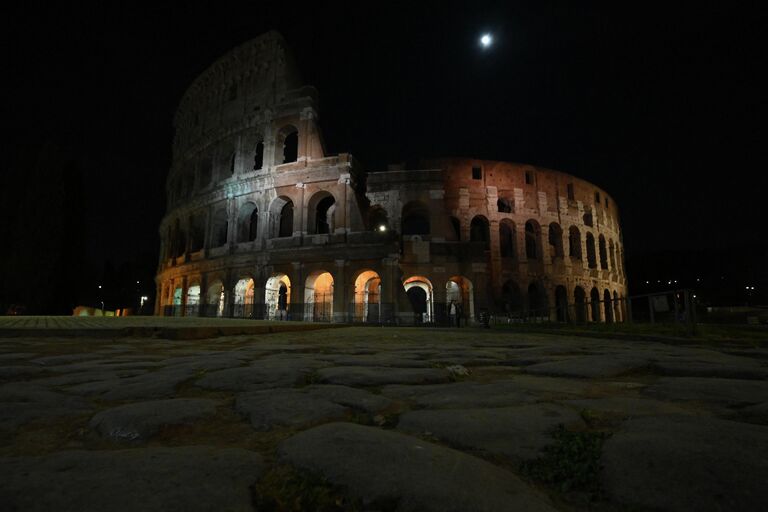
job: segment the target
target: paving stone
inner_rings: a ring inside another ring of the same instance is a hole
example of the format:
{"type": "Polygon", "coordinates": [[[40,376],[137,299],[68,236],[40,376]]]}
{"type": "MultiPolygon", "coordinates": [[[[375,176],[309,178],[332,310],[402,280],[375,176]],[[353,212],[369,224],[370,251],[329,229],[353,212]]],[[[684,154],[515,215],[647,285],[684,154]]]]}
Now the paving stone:
{"type": "Polygon", "coordinates": [[[35,420],[71,416],[78,416],[89,413],[93,408],[85,399],[51,391],[42,387],[26,383],[13,383],[0,386],[0,430],[8,431],[35,420]]]}
{"type": "Polygon", "coordinates": [[[0,354],[0,361],[4,363],[19,361],[27,361],[34,362],[32,361],[37,355],[37,353],[23,352],[21,353],[10,353],[0,354]]]}
{"type": "Polygon", "coordinates": [[[304,431],[283,442],[278,449],[280,459],[300,468],[318,473],[333,484],[345,487],[351,496],[361,500],[370,511],[379,507],[400,512],[418,511],[422,512],[549,511],[554,510],[545,498],[513,474],[480,459],[455,450],[430,443],[400,433],[348,423],[332,423],[304,431]]]}
{"type": "Polygon", "coordinates": [[[435,408],[463,408],[486,407],[499,407],[529,403],[536,401],[535,395],[523,389],[513,381],[502,381],[484,384],[468,381],[436,385],[391,385],[381,388],[382,395],[398,399],[411,401],[420,407],[435,408]]]}
{"type": "Polygon", "coordinates": [[[101,436],[120,441],[134,441],[145,440],[156,434],[163,426],[188,424],[207,416],[211,416],[215,414],[218,403],[214,400],[181,398],[177,399],[147,401],[115,407],[97,413],[89,423],[89,428],[93,429],[98,432],[101,436]]]}
{"type": "Polygon", "coordinates": [[[649,361],[645,359],[618,357],[614,355],[593,355],[576,357],[555,361],[530,365],[525,367],[524,371],[529,374],[584,378],[599,378],[614,377],[638,370],[648,366],[649,361]]]}
{"type": "Polygon", "coordinates": [[[319,359],[330,361],[337,366],[362,366],[385,367],[414,368],[423,368],[431,366],[429,361],[403,357],[391,354],[375,354],[353,355],[339,354],[337,355],[323,355],[319,359]]]}
{"type": "Polygon", "coordinates": [[[421,410],[408,412],[400,416],[397,428],[406,432],[431,435],[456,447],[473,449],[504,456],[518,463],[538,456],[541,448],[552,443],[551,431],[560,424],[570,427],[582,427],[583,423],[578,414],[572,409],[563,406],[551,404],[537,404],[514,407],[504,407],[481,409],[421,410]]]}
{"type": "Polygon", "coordinates": [[[338,366],[340,367],[323,368],[317,371],[321,382],[351,386],[378,386],[397,383],[410,384],[425,384],[449,381],[449,373],[443,369],[431,368],[398,368],[351,366],[338,366]]]}
{"type": "Polygon", "coordinates": [[[612,396],[603,398],[568,400],[561,402],[579,410],[593,411],[623,417],[633,417],[653,415],[672,414],[690,414],[692,412],[673,403],[653,399],[619,396],[612,396]]]}
{"type": "Polygon", "coordinates": [[[735,422],[720,419],[685,416],[657,416],[629,420],[621,431],[616,433],[605,443],[602,458],[603,469],[602,478],[604,487],[612,499],[626,505],[656,510],[683,511],[763,511],[768,495],[768,427],[735,422]]]}
{"type": "Polygon", "coordinates": [[[307,377],[311,374],[312,368],[302,361],[294,361],[288,360],[278,361],[272,360],[267,362],[259,361],[247,367],[232,368],[209,373],[197,380],[195,384],[200,387],[207,389],[241,391],[255,388],[288,387],[305,382],[307,377]]]}
{"type": "Polygon", "coordinates": [[[763,403],[751,406],[749,406],[729,411],[727,414],[731,419],[766,425],[768,425],[768,402],[763,402],[763,403]]]}
{"type": "Polygon", "coordinates": [[[264,468],[261,455],[243,449],[191,446],[174,448],[149,448],[108,451],[67,451],[45,456],[6,458],[0,460],[4,475],[0,482],[0,501],[8,511],[106,511],[119,512],[148,511],[253,511],[249,487],[258,479],[264,468]]]}
{"type": "Polygon", "coordinates": [[[12,366],[0,366],[0,379],[9,380],[17,380],[21,377],[26,377],[35,376],[48,371],[38,366],[18,365],[12,366]]]}
{"type": "Polygon", "coordinates": [[[748,361],[744,365],[722,364],[710,362],[692,361],[659,361],[652,363],[652,369],[658,374],[669,376],[710,377],[722,378],[745,379],[763,380],[768,379],[768,369],[748,361]]]}
{"type": "Polygon", "coordinates": [[[324,398],[312,395],[302,390],[283,389],[281,390],[265,390],[239,394],[236,399],[235,408],[242,415],[248,417],[254,429],[261,431],[267,431],[279,426],[300,427],[324,421],[331,421],[345,418],[347,408],[324,398]]]}
{"type": "Polygon", "coordinates": [[[390,406],[393,402],[384,396],[374,394],[364,390],[345,386],[335,385],[316,385],[305,388],[305,392],[315,397],[323,398],[332,402],[351,408],[365,411],[371,413],[378,412],[390,406]]]}
{"type": "Polygon", "coordinates": [[[163,369],[127,379],[121,379],[118,386],[102,394],[100,398],[111,401],[172,397],[175,393],[176,387],[181,383],[193,377],[196,373],[195,369],[185,368],[183,369],[163,369]]]}
{"type": "Polygon", "coordinates": [[[768,382],[736,379],[706,378],[696,377],[663,377],[653,384],[643,389],[643,393],[664,400],[695,401],[707,402],[732,406],[756,404],[765,401],[768,396],[768,382]]]}

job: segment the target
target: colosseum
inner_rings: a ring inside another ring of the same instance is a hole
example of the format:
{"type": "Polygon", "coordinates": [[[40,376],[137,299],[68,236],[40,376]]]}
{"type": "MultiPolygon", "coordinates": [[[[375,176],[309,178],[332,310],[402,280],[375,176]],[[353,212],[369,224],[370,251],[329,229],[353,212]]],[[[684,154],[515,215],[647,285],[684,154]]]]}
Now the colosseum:
{"type": "Polygon", "coordinates": [[[173,160],[167,182],[167,213],[160,224],[161,254],[157,278],[156,314],[392,324],[468,325],[486,318],[507,322],[528,320],[613,322],[622,320],[626,283],[617,203],[602,189],[568,174],[531,165],[464,158],[424,159],[416,170],[397,165],[371,171],[349,154],[327,155],[318,123],[317,90],[302,83],[285,41],[277,32],[269,32],[228,52],[202,73],[183,95],[174,120],[173,160]]]}

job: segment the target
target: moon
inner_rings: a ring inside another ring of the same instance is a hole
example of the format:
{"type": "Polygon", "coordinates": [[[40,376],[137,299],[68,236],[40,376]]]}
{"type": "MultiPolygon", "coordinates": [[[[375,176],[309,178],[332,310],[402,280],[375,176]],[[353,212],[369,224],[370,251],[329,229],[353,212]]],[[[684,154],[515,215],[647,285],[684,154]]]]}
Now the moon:
{"type": "Polygon", "coordinates": [[[493,40],[492,36],[487,33],[482,35],[480,39],[480,43],[483,48],[488,48],[492,44],[493,40]]]}

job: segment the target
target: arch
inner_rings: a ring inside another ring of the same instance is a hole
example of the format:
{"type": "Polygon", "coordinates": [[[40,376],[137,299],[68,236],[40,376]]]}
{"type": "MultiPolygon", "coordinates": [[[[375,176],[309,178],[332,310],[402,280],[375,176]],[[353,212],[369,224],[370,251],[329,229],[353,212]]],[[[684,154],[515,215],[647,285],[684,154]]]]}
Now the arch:
{"type": "Polygon", "coordinates": [[[267,281],[265,287],[265,296],[266,318],[272,320],[277,319],[284,320],[288,318],[288,312],[290,308],[291,288],[291,282],[287,275],[282,273],[275,273],[267,281]]]}
{"type": "Polygon", "coordinates": [[[582,255],[581,237],[580,230],[575,226],[571,226],[569,229],[569,255],[571,258],[581,260],[583,256],[582,255]]]}
{"type": "Polygon", "coordinates": [[[240,225],[238,241],[241,242],[255,241],[258,233],[258,209],[255,203],[251,202],[247,202],[240,207],[240,225]]]}
{"type": "Polygon", "coordinates": [[[428,207],[420,201],[411,201],[403,206],[402,213],[402,222],[401,233],[404,235],[430,235],[430,213],[428,207]]]}
{"type": "Polygon", "coordinates": [[[446,305],[447,311],[450,315],[452,302],[456,305],[456,314],[461,322],[462,317],[466,321],[475,319],[475,310],[473,285],[471,281],[465,277],[459,275],[450,277],[446,283],[446,305]]]}
{"type": "Polygon", "coordinates": [[[593,227],[593,218],[592,211],[590,207],[585,207],[584,210],[585,212],[583,216],[583,223],[584,225],[589,227],[593,227]]]}
{"type": "Polygon", "coordinates": [[[432,284],[426,277],[420,276],[413,276],[408,278],[404,281],[403,285],[408,296],[415,315],[415,323],[428,323],[432,321],[433,317],[433,288],[432,284]]]}
{"type": "Polygon", "coordinates": [[[206,295],[206,307],[205,316],[215,316],[222,317],[224,313],[224,306],[225,292],[223,284],[221,280],[216,280],[209,285],[206,295]]]}
{"type": "Polygon", "coordinates": [[[189,242],[190,252],[198,252],[204,248],[205,229],[204,226],[204,218],[202,214],[194,214],[190,217],[189,224],[189,242]]]}
{"type": "Polygon", "coordinates": [[[326,191],[319,191],[312,196],[308,202],[307,213],[308,215],[307,224],[310,234],[326,234],[333,233],[335,225],[334,215],[336,207],[336,201],[333,195],[326,191]]]}
{"type": "Polygon", "coordinates": [[[606,270],[608,269],[608,261],[605,237],[601,233],[598,238],[598,243],[600,264],[600,268],[606,270]]]}
{"type": "Polygon", "coordinates": [[[499,232],[500,254],[502,258],[516,258],[516,228],[514,222],[509,219],[503,219],[499,224],[499,232]]]}
{"type": "Polygon", "coordinates": [[[525,223],[525,236],[526,258],[530,260],[537,260],[541,259],[541,228],[537,221],[530,219],[525,223]]]}
{"type": "Polygon", "coordinates": [[[615,248],[613,240],[611,240],[613,239],[609,240],[609,249],[610,261],[611,269],[615,271],[616,269],[615,248]]]}
{"type": "Polygon", "coordinates": [[[556,316],[556,320],[559,322],[566,322],[569,320],[568,307],[568,296],[566,288],[562,285],[558,285],[555,290],[556,316]]]}
{"type": "Polygon", "coordinates": [[[186,251],[187,236],[185,230],[181,226],[180,220],[177,218],[171,232],[171,258],[177,258],[183,255],[186,251]]]}
{"type": "Polygon", "coordinates": [[[590,302],[591,320],[594,322],[600,322],[600,294],[597,288],[593,287],[590,293],[590,302]]]}
{"type": "Polygon", "coordinates": [[[622,310],[617,291],[613,291],[613,299],[614,317],[616,320],[618,322],[623,320],[622,314],[622,310]]]}
{"type": "Polygon", "coordinates": [[[253,315],[254,293],[255,284],[252,278],[246,277],[238,280],[234,288],[234,312],[233,316],[238,317],[249,318],[253,315]]]}
{"type": "Polygon", "coordinates": [[[262,169],[263,165],[264,155],[264,143],[260,140],[256,145],[255,149],[254,162],[253,170],[258,170],[262,169]]]}
{"type": "Polygon", "coordinates": [[[561,226],[556,222],[552,222],[549,226],[548,240],[551,247],[550,251],[553,259],[564,257],[563,242],[563,232],[561,226]]]}
{"type": "Polygon", "coordinates": [[[512,202],[504,197],[499,197],[497,201],[497,211],[500,213],[512,213],[513,209],[512,202]]]}
{"type": "Polygon", "coordinates": [[[458,218],[454,216],[450,216],[449,220],[452,228],[453,241],[461,241],[461,223],[458,218]]]}
{"type": "Polygon", "coordinates": [[[587,259],[589,268],[593,269],[597,268],[597,263],[595,247],[595,241],[594,236],[589,231],[586,236],[587,259]]]}
{"type": "Polygon", "coordinates": [[[215,211],[213,218],[211,236],[211,247],[220,247],[226,245],[228,237],[228,223],[227,212],[223,207],[215,211]]]}
{"type": "Polygon", "coordinates": [[[490,241],[489,223],[487,218],[481,215],[477,215],[472,218],[470,225],[470,242],[482,242],[487,249],[489,247],[490,241]]]}
{"type": "Polygon", "coordinates": [[[274,199],[271,204],[269,210],[271,225],[271,238],[289,237],[293,236],[293,222],[294,216],[293,211],[294,209],[293,202],[289,197],[281,196],[274,199]]]}
{"type": "Polygon", "coordinates": [[[186,301],[185,312],[185,316],[197,316],[199,308],[200,302],[200,296],[201,292],[199,284],[194,284],[187,287],[186,301]]]}
{"type": "Polygon", "coordinates": [[[183,295],[183,289],[180,284],[177,284],[173,290],[172,300],[173,310],[173,316],[181,316],[183,312],[182,313],[183,295]]]}
{"type": "Polygon", "coordinates": [[[305,282],[304,307],[304,319],[308,321],[324,321],[329,322],[333,320],[333,294],[334,280],[332,274],[323,270],[310,273],[305,282]]]}
{"type": "Polygon", "coordinates": [[[295,162],[298,158],[298,146],[299,142],[298,137],[298,129],[292,125],[286,125],[277,130],[276,147],[280,149],[276,153],[277,161],[275,162],[277,165],[285,163],[295,162]]]}
{"type": "Polygon", "coordinates": [[[604,318],[606,323],[613,323],[614,321],[613,308],[610,291],[606,288],[603,295],[604,305],[604,318]]]}
{"type": "Polygon", "coordinates": [[[578,322],[583,323],[587,321],[586,312],[586,294],[583,288],[577,285],[574,289],[574,302],[575,320],[578,322]]]}
{"type": "Polygon", "coordinates": [[[548,318],[549,314],[548,303],[546,292],[542,283],[538,281],[534,281],[529,284],[528,289],[528,316],[531,317],[540,318],[544,317],[548,318]]]}
{"type": "Polygon", "coordinates": [[[523,306],[523,298],[519,287],[515,281],[510,279],[503,284],[501,291],[501,298],[505,312],[509,318],[517,317],[518,318],[522,316],[523,306]]]}
{"type": "Polygon", "coordinates": [[[362,270],[355,280],[354,313],[354,321],[369,322],[381,322],[381,279],[378,273],[372,270],[362,270]]]}
{"type": "Polygon", "coordinates": [[[376,205],[369,210],[368,220],[369,230],[380,232],[385,232],[389,230],[389,220],[387,212],[382,206],[376,205]]]}

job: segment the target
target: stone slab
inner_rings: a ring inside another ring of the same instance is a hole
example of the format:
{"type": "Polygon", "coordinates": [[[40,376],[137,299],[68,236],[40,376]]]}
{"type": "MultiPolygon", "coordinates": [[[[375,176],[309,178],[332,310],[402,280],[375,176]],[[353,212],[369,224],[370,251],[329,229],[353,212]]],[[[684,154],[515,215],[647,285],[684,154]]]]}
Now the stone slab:
{"type": "Polygon", "coordinates": [[[457,512],[554,511],[548,500],[511,473],[475,457],[396,432],[346,423],[333,423],[311,429],[296,435],[281,443],[278,451],[280,459],[300,468],[320,474],[332,484],[344,486],[351,495],[362,501],[367,510],[387,509],[402,512],[457,512]]]}
{"type": "Polygon", "coordinates": [[[241,449],[191,446],[174,448],[149,448],[108,451],[67,451],[44,456],[5,458],[0,460],[4,475],[0,482],[0,500],[4,509],[34,512],[61,511],[95,512],[174,511],[253,511],[249,488],[259,477],[264,468],[262,457],[256,453],[241,449]]]}
{"type": "Polygon", "coordinates": [[[254,429],[260,431],[267,431],[279,426],[296,427],[301,427],[324,421],[331,421],[345,418],[347,408],[324,398],[309,394],[301,390],[285,389],[281,390],[266,390],[239,394],[236,399],[235,408],[242,415],[248,417],[254,429]]]}
{"type": "Polygon", "coordinates": [[[649,360],[624,357],[617,357],[613,355],[592,355],[586,356],[574,357],[562,360],[530,365],[523,368],[526,373],[537,375],[547,375],[563,377],[588,378],[606,378],[619,376],[648,366],[649,360]]]}
{"type": "Polygon", "coordinates": [[[317,371],[320,381],[325,383],[352,386],[379,386],[396,383],[409,384],[428,384],[449,381],[449,374],[445,369],[431,368],[401,368],[379,367],[347,366],[338,366],[340,367],[323,368],[317,371]]]}
{"type": "Polygon", "coordinates": [[[653,384],[647,387],[643,391],[646,395],[665,400],[682,401],[699,401],[732,406],[756,404],[765,401],[768,396],[768,382],[737,379],[705,378],[701,377],[663,377],[653,384]]]}

